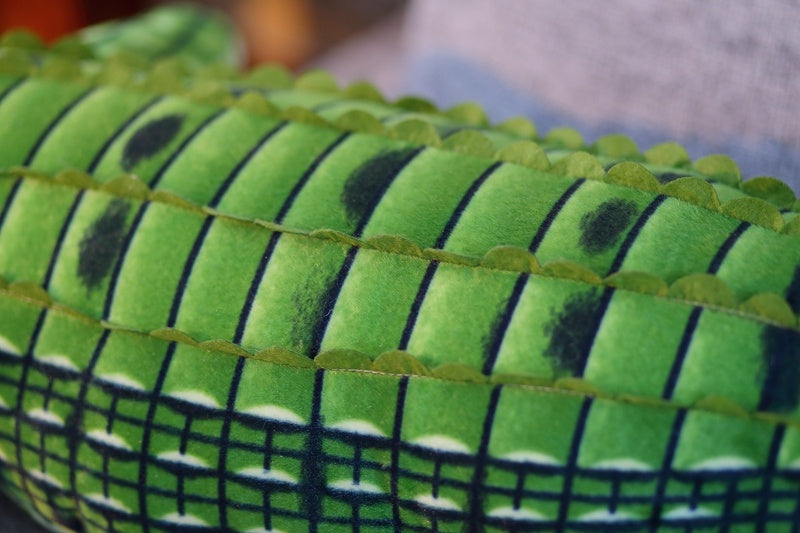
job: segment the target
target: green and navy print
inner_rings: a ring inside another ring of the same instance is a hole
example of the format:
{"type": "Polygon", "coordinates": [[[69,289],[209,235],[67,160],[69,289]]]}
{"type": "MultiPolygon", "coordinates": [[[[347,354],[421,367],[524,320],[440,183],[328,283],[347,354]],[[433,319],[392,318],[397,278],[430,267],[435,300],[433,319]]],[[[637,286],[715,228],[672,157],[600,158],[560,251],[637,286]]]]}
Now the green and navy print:
{"type": "Polygon", "coordinates": [[[627,139],[613,135],[588,146],[567,128],[539,138],[528,120],[489,126],[481,110],[470,103],[442,113],[418,98],[387,103],[365,83],[341,91],[319,72],[292,81],[277,68],[239,75],[191,63],[226,40],[212,31],[185,32],[206,15],[178,7],[85,33],[86,57],[69,56],[70,47],[29,51],[11,37],[0,46],[0,472],[4,489],[55,529],[97,531],[661,531],[711,529],[725,531],[791,531],[800,527],[800,224],[793,192],[772,177],[742,182],[734,162],[716,154],[691,163],[681,147],[665,143],[641,154],[627,139]],[[137,65],[106,58],[114,49],[138,52],[137,65]],[[191,59],[170,66],[168,58],[178,51],[191,59]]]}
{"type": "Polygon", "coordinates": [[[448,378],[319,368],[296,360],[239,355],[206,346],[113,328],[36,299],[13,287],[0,295],[3,375],[0,380],[0,458],[16,493],[54,523],[96,531],[219,531],[461,531],[466,523],[490,531],[595,531],[618,527],[629,530],[701,528],[787,530],[800,519],[796,495],[800,448],[796,423],[734,414],[707,407],[687,407],[542,387],[457,381],[448,378]]]}
{"type": "MultiPolygon", "coordinates": [[[[436,258],[436,249],[424,255],[408,241],[375,236],[359,240],[345,233],[303,232],[204,209],[172,196],[154,193],[139,199],[129,191],[142,184],[133,178],[116,179],[109,188],[88,181],[82,185],[18,171],[1,177],[5,192],[0,230],[0,272],[8,282],[31,282],[42,287],[54,300],[91,317],[143,331],[174,328],[200,341],[225,340],[254,352],[277,346],[312,358],[327,350],[357,350],[372,358],[393,350],[406,350],[427,366],[463,364],[484,375],[519,374],[551,381],[565,376],[580,377],[603,389],[692,403],[709,394],[730,398],[744,408],[794,413],[800,399],[792,368],[798,354],[797,323],[781,324],[727,302],[700,302],[678,292],[692,278],[679,279],[667,295],[620,288],[598,279],[577,279],[565,273],[516,269],[496,248],[487,252],[481,264],[466,264],[456,256],[436,258]],[[655,335],[653,316],[659,317],[655,335]],[[638,343],[624,342],[633,335],[638,343]]],[[[373,211],[366,228],[382,215],[380,207],[373,211]]],[[[425,195],[422,181],[415,189],[425,195]]],[[[576,225],[586,227],[584,215],[576,225]]]]}
{"type": "Polygon", "coordinates": [[[665,194],[579,177],[561,177],[519,165],[357,132],[350,132],[258,115],[236,107],[219,107],[169,95],[162,96],[103,86],[89,88],[48,79],[0,77],[0,86],[6,87],[0,105],[0,130],[10,137],[0,158],[3,168],[20,164],[51,174],[63,168],[84,169],[103,182],[122,173],[132,173],[149,186],[235,216],[272,221],[303,230],[332,229],[361,237],[386,234],[403,236],[422,248],[435,248],[480,257],[497,244],[529,249],[541,261],[564,259],[576,262],[603,276],[622,270],[645,271],[671,282],[687,274],[702,272],[720,275],[742,299],[764,291],[788,296],[800,254],[794,238],[665,194]],[[22,111],[56,88],[62,87],[35,118],[22,111]],[[686,231],[687,220],[703,226],[703,232],[686,231]],[[230,147],[226,141],[234,136],[240,141],[230,147]]]}

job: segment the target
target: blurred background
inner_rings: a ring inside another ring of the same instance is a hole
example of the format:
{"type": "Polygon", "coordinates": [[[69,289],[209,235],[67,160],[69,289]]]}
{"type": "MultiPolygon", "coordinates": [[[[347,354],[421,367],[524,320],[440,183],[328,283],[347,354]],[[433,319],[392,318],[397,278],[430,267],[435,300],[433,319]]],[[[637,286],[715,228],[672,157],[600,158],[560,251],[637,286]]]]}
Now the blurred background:
{"type": "MultiPolygon", "coordinates": [[[[404,6],[405,0],[199,0],[194,2],[226,11],[236,22],[244,35],[250,64],[272,61],[296,68],[301,67],[325,51],[378,23],[397,16],[404,6]]],[[[1,0],[0,5],[0,30],[22,27],[31,29],[49,42],[86,26],[107,20],[127,17],[167,2],[160,0],[57,0],[1,0]]]]}
{"type": "MultiPolygon", "coordinates": [[[[446,107],[469,99],[481,102],[494,122],[519,114],[533,119],[542,135],[552,127],[567,125],[578,129],[589,144],[599,136],[610,132],[629,134],[643,150],[661,141],[678,140],[694,159],[713,152],[729,154],[739,163],[744,177],[775,175],[800,192],[800,26],[800,4],[783,0],[740,0],[736,2],[697,2],[693,0],[606,0],[602,4],[577,0],[207,0],[199,2],[229,12],[245,39],[248,65],[274,60],[297,71],[319,66],[330,71],[343,85],[361,78],[373,82],[390,98],[413,92],[446,107]]],[[[82,26],[111,18],[128,16],[161,3],[154,0],[0,0],[0,29],[26,26],[51,41],[82,26]]]]}

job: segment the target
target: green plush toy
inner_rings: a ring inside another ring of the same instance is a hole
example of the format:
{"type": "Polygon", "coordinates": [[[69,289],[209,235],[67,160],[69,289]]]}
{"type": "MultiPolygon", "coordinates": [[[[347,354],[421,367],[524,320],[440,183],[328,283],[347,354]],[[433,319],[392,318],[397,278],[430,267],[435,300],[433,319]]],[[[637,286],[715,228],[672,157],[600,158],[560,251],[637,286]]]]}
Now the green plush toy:
{"type": "Polygon", "coordinates": [[[587,147],[572,129],[556,129],[542,139],[524,118],[491,127],[479,107],[467,103],[443,113],[416,97],[388,103],[367,83],[339,89],[325,73],[313,72],[294,80],[275,66],[240,74],[233,67],[202,64],[210,49],[231,58],[229,30],[214,16],[186,8],[167,8],[141,19],[96,29],[47,51],[18,33],[5,37],[0,48],[0,468],[6,490],[54,528],[96,531],[670,531],[675,530],[796,531],[800,526],[800,224],[793,191],[773,177],[742,181],[735,163],[717,154],[691,162],[682,147],[664,143],[641,154],[628,138],[610,135],[587,147]],[[173,39],[200,22],[211,31],[173,39]]]}

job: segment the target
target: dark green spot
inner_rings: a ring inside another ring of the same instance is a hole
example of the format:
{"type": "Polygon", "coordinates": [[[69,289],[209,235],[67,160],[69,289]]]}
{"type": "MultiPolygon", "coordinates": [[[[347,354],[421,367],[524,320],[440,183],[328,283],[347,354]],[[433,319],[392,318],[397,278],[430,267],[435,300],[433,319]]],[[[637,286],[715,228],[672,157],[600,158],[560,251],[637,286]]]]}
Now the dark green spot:
{"type": "Polygon", "coordinates": [[[551,319],[544,327],[544,332],[550,339],[544,354],[549,358],[557,374],[581,375],[589,356],[599,322],[600,298],[596,292],[592,291],[574,295],[568,298],[561,311],[551,310],[551,319]]]}
{"type": "Polygon", "coordinates": [[[787,301],[795,313],[796,314],[800,313],[800,265],[795,270],[792,281],[786,291],[786,297],[787,301]]]}
{"type": "Polygon", "coordinates": [[[666,184],[680,178],[684,176],[680,174],[668,172],[664,172],[666,173],[657,174],[656,177],[662,184],[666,184]]]}
{"type": "Polygon", "coordinates": [[[800,401],[800,334],[792,330],[769,325],[764,328],[762,336],[764,364],[763,381],[760,405],[759,409],[776,412],[790,412],[797,408],[800,401]]]}
{"type": "Polygon", "coordinates": [[[85,231],[79,245],[78,275],[88,290],[96,287],[109,272],[118,253],[123,238],[127,214],[131,205],[123,199],[114,199],[108,205],[102,215],[91,224],[85,231]]]}
{"type": "Polygon", "coordinates": [[[630,224],[637,211],[636,205],[631,200],[614,199],[603,202],[596,209],[582,216],[580,223],[581,234],[579,242],[586,252],[592,254],[598,254],[612,247],[617,241],[622,233],[630,224]]]}
{"type": "Polygon", "coordinates": [[[340,287],[335,276],[328,274],[323,268],[297,286],[296,286],[292,297],[294,304],[294,312],[291,318],[290,348],[297,353],[306,355],[312,358],[315,357],[326,328],[327,324],[336,302],[340,287]]]}
{"type": "Polygon", "coordinates": [[[168,115],[147,123],[137,130],[128,140],[123,150],[121,165],[124,170],[130,171],[142,160],[152,157],[164,148],[178,133],[185,117],[181,115],[168,115]]]}
{"type": "Polygon", "coordinates": [[[402,149],[383,152],[365,162],[351,174],[344,185],[340,199],[345,209],[347,216],[351,223],[357,224],[366,216],[370,214],[396,176],[405,165],[415,149],[402,149]]]}

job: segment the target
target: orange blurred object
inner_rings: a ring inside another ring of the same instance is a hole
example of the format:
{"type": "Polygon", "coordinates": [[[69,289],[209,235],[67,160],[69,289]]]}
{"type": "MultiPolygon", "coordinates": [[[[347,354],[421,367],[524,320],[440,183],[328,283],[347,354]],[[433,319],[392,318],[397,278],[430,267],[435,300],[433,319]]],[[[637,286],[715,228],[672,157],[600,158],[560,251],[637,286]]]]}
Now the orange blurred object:
{"type": "Polygon", "coordinates": [[[234,15],[248,45],[251,63],[276,62],[292,67],[297,67],[303,63],[315,52],[318,45],[314,29],[315,25],[314,8],[310,0],[240,0],[234,4],[234,15]]]}
{"type": "Polygon", "coordinates": [[[53,41],[84,26],[87,20],[83,2],[78,0],[1,0],[0,5],[0,32],[10,29],[25,28],[36,33],[47,42],[53,41]]]}

